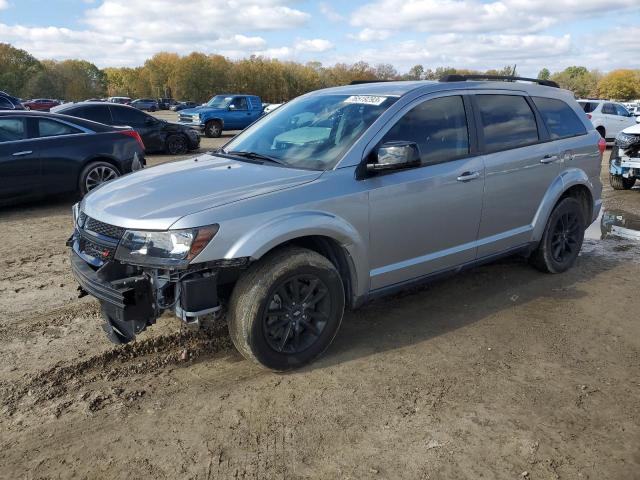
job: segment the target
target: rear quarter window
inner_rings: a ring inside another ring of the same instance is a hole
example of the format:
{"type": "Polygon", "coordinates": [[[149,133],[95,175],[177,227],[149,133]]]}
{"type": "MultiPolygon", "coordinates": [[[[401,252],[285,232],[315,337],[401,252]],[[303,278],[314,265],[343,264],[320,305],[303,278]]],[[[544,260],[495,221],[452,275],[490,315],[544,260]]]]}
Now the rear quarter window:
{"type": "Polygon", "coordinates": [[[597,107],[599,103],[593,102],[579,102],[580,105],[583,109],[585,113],[590,113],[594,111],[597,107]]]}
{"type": "Polygon", "coordinates": [[[542,97],[532,97],[533,101],[544,121],[548,129],[552,139],[558,139],[587,134],[586,128],[568,104],[561,100],[542,97]]]}

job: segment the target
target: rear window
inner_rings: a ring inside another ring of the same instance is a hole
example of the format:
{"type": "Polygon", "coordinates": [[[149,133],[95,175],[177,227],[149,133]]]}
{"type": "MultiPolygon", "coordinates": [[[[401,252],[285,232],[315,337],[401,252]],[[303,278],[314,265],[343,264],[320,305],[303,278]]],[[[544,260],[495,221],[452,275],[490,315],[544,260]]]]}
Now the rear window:
{"type": "Polygon", "coordinates": [[[484,136],[485,147],[487,151],[497,151],[515,148],[535,143],[539,140],[537,126],[534,114],[524,97],[516,95],[489,95],[476,95],[482,122],[482,129],[484,136]]]}
{"type": "Polygon", "coordinates": [[[571,107],[561,100],[542,97],[534,97],[532,98],[542,117],[548,129],[552,139],[566,138],[586,134],[586,129],[571,107]]]}
{"type": "Polygon", "coordinates": [[[105,124],[111,124],[112,122],[111,116],[108,105],[101,105],[99,106],[94,106],[84,107],[83,112],[79,116],[86,119],[97,122],[105,124]]]}
{"type": "Polygon", "coordinates": [[[579,102],[580,105],[583,109],[585,113],[590,113],[594,111],[597,107],[599,103],[593,102],[579,102]]]}
{"type": "Polygon", "coordinates": [[[55,136],[68,135],[82,133],[82,131],[71,126],[51,119],[39,118],[37,123],[38,127],[39,137],[48,137],[55,136]]]}

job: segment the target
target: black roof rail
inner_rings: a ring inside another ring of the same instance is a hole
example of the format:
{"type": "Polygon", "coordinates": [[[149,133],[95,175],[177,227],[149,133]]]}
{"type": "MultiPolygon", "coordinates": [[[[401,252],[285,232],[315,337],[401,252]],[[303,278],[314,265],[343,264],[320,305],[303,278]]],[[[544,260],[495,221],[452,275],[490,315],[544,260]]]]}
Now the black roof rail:
{"type": "Polygon", "coordinates": [[[372,83],[376,83],[389,82],[394,80],[388,80],[384,79],[386,80],[354,80],[349,83],[349,85],[356,85],[372,83]]]}
{"type": "Polygon", "coordinates": [[[541,85],[555,88],[559,88],[559,86],[556,82],[549,80],[538,79],[523,77],[511,76],[495,75],[473,74],[466,75],[456,74],[451,74],[440,78],[439,82],[458,82],[470,80],[483,80],[516,81],[526,81],[536,83],[541,85]]]}

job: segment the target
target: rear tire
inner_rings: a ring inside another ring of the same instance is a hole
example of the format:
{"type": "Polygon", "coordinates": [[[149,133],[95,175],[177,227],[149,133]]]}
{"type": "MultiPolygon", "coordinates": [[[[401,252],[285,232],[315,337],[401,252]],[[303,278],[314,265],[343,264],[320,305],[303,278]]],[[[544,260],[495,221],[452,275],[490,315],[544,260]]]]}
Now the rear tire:
{"type": "Polygon", "coordinates": [[[572,267],[579,254],[583,242],[586,225],[582,206],[579,201],[572,197],[568,197],[561,200],[554,208],[548,220],[542,239],[530,258],[531,264],[542,272],[551,273],[561,273],[572,267]]]}
{"type": "Polygon", "coordinates": [[[107,162],[101,161],[89,163],[81,172],[79,180],[79,190],[82,197],[90,191],[102,184],[117,178],[120,176],[119,170],[113,165],[107,162]]]}
{"type": "Polygon", "coordinates": [[[296,247],[278,250],[258,261],[240,278],[235,286],[229,303],[228,320],[229,332],[234,345],[245,358],[272,370],[283,371],[300,367],[314,360],[326,350],[333,340],[340,326],[344,312],[345,298],[343,283],[335,267],[328,259],[313,251],[296,247]]]}
{"type": "Polygon", "coordinates": [[[206,123],[205,128],[205,136],[209,138],[219,138],[222,133],[222,126],[220,122],[215,120],[213,120],[206,123]]]}
{"type": "Polygon", "coordinates": [[[619,175],[610,174],[609,176],[611,185],[614,190],[629,190],[635,185],[636,179],[635,177],[630,178],[626,178],[619,175]]]}

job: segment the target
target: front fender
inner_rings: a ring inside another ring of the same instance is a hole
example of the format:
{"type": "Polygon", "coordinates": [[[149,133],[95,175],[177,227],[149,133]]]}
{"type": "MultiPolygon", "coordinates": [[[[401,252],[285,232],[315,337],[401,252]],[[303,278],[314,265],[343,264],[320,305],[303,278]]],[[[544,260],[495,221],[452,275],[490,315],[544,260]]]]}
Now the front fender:
{"type": "Polygon", "coordinates": [[[350,223],[339,217],[322,211],[304,211],[285,214],[274,218],[270,221],[248,231],[235,241],[224,254],[225,259],[248,257],[254,259],[259,259],[274,248],[287,242],[298,238],[310,236],[322,236],[335,240],[347,253],[356,296],[362,295],[368,286],[366,280],[368,273],[366,259],[366,241],[350,223]]]}
{"type": "Polygon", "coordinates": [[[533,241],[537,242],[541,240],[548,219],[554,207],[565,191],[576,185],[582,185],[588,188],[594,201],[592,208],[592,217],[589,222],[590,225],[597,216],[598,216],[601,204],[600,196],[597,186],[586,174],[583,170],[576,168],[572,168],[564,171],[554,180],[548,189],[534,217],[533,224],[533,241]]]}
{"type": "Polygon", "coordinates": [[[219,116],[213,116],[209,117],[205,116],[203,119],[201,116],[201,124],[204,125],[209,122],[212,121],[219,121],[223,128],[225,123],[223,118],[219,116]]]}

